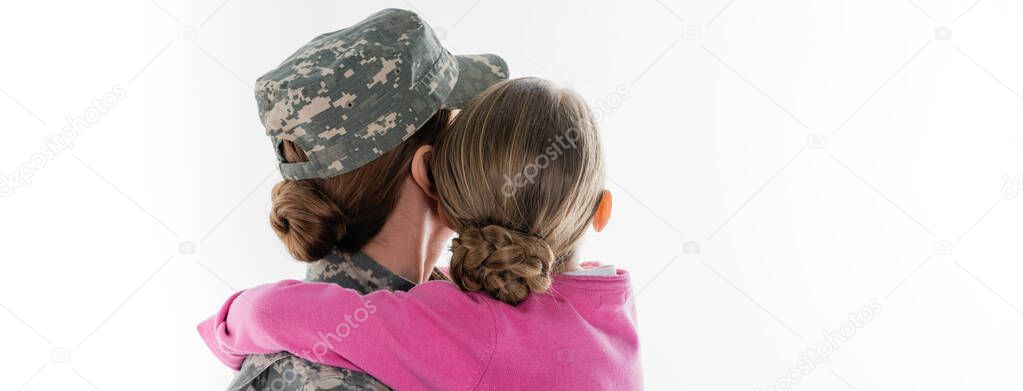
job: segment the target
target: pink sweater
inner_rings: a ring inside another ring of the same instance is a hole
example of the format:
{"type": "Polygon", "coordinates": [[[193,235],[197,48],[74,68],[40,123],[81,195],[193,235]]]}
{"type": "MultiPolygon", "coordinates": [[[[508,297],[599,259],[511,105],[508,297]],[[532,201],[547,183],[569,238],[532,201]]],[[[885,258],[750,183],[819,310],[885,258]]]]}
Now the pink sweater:
{"type": "Polygon", "coordinates": [[[378,291],[366,295],[332,284],[287,280],[242,291],[231,296],[216,315],[199,324],[198,331],[217,358],[237,370],[247,355],[288,351],[300,357],[324,364],[366,372],[397,390],[431,389],[436,390],[554,389],[591,390],[633,390],[642,388],[635,314],[627,273],[619,269],[615,276],[556,276],[549,293],[532,295],[518,306],[510,306],[479,292],[465,293],[449,282],[431,280],[405,292],[378,291]]]}

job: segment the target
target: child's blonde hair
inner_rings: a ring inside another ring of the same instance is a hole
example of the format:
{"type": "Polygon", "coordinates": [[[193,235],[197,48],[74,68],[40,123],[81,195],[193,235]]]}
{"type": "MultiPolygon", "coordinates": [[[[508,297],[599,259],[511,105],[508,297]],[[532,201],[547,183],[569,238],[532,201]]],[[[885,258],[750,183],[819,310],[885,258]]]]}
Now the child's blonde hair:
{"type": "Polygon", "coordinates": [[[463,289],[471,291],[484,290],[499,300],[512,304],[520,303],[532,292],[544,292],[549,287],[552,275],[574,258],[575,249],[592,219],[600,201],[604,183],[602,152],[597,129],[585,102],[573,92],[538,78],[523,78],[503,82],[490,87],[466,107],[437,141],[431,171],[440,201],[440,212],[458,234],[452,242],[451,278],[463,289]]]}

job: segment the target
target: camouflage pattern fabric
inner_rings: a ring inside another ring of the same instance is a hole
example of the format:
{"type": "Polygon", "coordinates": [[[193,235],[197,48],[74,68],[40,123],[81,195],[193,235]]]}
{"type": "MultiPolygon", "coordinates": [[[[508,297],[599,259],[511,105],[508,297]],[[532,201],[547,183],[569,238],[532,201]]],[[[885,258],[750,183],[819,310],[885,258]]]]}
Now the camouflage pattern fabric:
{"type": "Polygon", "coordinates": [[[229,389],[240,391],[339,391],[344,390],[373,391],[391,390],[388,387],[365,373],[317,364],[285,352],[275,354],[250,356],[246,361],[240,373],[229,389]],[[251,377],[242,378],[242,374],[251,374],[251,377]]]}
{"type": "MultiPolygon", "coordinates": [[[[247,358],[229,387],[228,391],[299,391],[390,390],[387,386],[365,373],[356,371],[317,364],[285,352],[264,355],[252,355],[247,358]]],[[[406,291],[412,288],[415,284],[391,272],[363,253],[345,254],[334,252],[307,267],[307,281],[314,281],[335,283],[344,287],[354,289],[364,294],[383,289],[395,291],[406,291]]],[[[430,279],[448,279],[441,273],[435,269],[430,279]]]]}
{"type": "Polygon", "coordinates": [[[491,85],[508,78],[507,65],[500,57],[492,54],[455,56],[442,47],[432,29],[413,12],[387,8],[350,27],[318,36],[256,81],[255,92],[260,118],[277,152],[281,174],[286,179],[326,178],[348,172],[373,160],[406,140],[441,108],[458,108],[491,85]],[[294,142],[308,157],[308,162],[283,162],[281,147],[283,140],[294,142]]]}

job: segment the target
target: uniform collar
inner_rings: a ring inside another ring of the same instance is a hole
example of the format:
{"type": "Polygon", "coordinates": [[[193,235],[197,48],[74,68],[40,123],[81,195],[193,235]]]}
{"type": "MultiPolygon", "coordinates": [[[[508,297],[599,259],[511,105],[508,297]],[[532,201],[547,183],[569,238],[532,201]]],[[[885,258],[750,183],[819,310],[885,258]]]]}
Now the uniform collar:
{"type": "Polygon", "coordinates": [[[307,270],[306,280],[316,282],[329,282],[367,294],[378,290],[407,291],[414,287],[415,283],[403,278],[384,267],[361,251],[349,254],[332,251],[325,257],[308,265],[307,270]]]}

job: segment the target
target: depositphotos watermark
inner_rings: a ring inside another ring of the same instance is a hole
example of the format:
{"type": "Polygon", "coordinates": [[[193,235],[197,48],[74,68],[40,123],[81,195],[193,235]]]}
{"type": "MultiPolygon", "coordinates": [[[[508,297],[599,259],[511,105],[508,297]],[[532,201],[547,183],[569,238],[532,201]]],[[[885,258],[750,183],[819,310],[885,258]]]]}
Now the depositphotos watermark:
{"type": "MultiPolygon", "coordinates": [[[[543,152],[539,154],[518,173],[514,175],[504,174],[505,182],[501,188],[502,194],[508,197],[514,196],[519,188],[534,184],[541,171],[549,166],[551,162],[556,160],[568,150],[577,148],[577,142],[581,135],[577,128],[569,128],[561,134],[547,139],[548,143],[543,152]]],[[[618,85],[614,90],[603,97],[595,100],[589,108],[591,119],[594,124],[598,124],[622,106],[624,102],[631,98],[631,92],[625,85],[618,85]]]]}
{"type": "Polygon", "coordinates": [[[102,117],[125,98],[127,94],[123,87],[115,84],[110,91],[104,93],[98,98],[93,98],[90,106],[86,108],[80,116],[66,116],[66,125],[58,132],[43,137],[43,145],[38,152],[33,154],[14,171],[9,173],[0,173],[0,197],[7,197],[12,195],[17,188],[30,185],[37,171],[43,168],[63,152],[73,147],[76,141],[86,130],[100,121],[102,117]]]}
{"type": "Polygon", "coordinates": [[[370,299],[365,299],[361,307],[359,307],[344,316],[345,320],[337,325],[334,330],[328,333],[318,332],[319,341],[312,347],[312,352],[306,351],[301,352],[303,357],[315,357],[317,361],[321,361],[325,355],[334,350],[334,344],[340,344],[356,329],[363,323],[367,321],[371,315],[377,311],[377,308],[370,299]]]}
{"type": "Polygon", "coordinates": [[[608,116],[612,114],[631,98],[631,91],[624,85],[618,85],[614,90],[603,97],[596,99],[590,107],[591,116],[594,122],[599,124],[608,116]]]}
{"type": "Polygon", "coordinates": [[[298,372],[289,367],[283,371],[280,376],[273,379],[269,385],[264,386],[263,390],[270,391],[282,391],[289,388],[297,388],[296,386],[302,386],[295,383],[300,380],[298,372]],[[294,384],[295,386],[289,387],[294,384]]]}
{"type": "Polygon", "coordinates": [[[505,182],[502,186],[501,190],[503,195],[510,197],[514,196],[519,189],[528,185],[534,184],[541,171],[545,169],[553,162],[566,153],[568,150],[577,148],[577,143],[581,136],[580,130],[573,128],[569,128],[564,132],[548,139],[548,144],[543,153],[536,156],[532,161],[525,165],[521,171],[513,176],[504,173],[505,182]]]}
{"type": "Polygon", "coordinates": [[[1002,196],[1007,200],[1012,200],[1018,195],[1020,191],[1023,191],[1023,173],[1019,173],[1012,177],[1005,175],[1003,177],[1003,184],[1001,192],[1002,196]]]}
{"type": "Polygon", "coordinates": [[[813,373],[819,365],[829,363],[831,355],[869,323],[883,310],[882,304],[875,299],[871,299],[867,304],[855,311],[848,314],[848,321],[844,322],[835,330],[825,330],[821,333],[823,337],[815,346],[807,348],[799,353],[800,359],[772,384],[764,388],[754,386],[754,391],[782,391],[790,389],[794,385],[800,383],[805,377],[813,373]]]}

